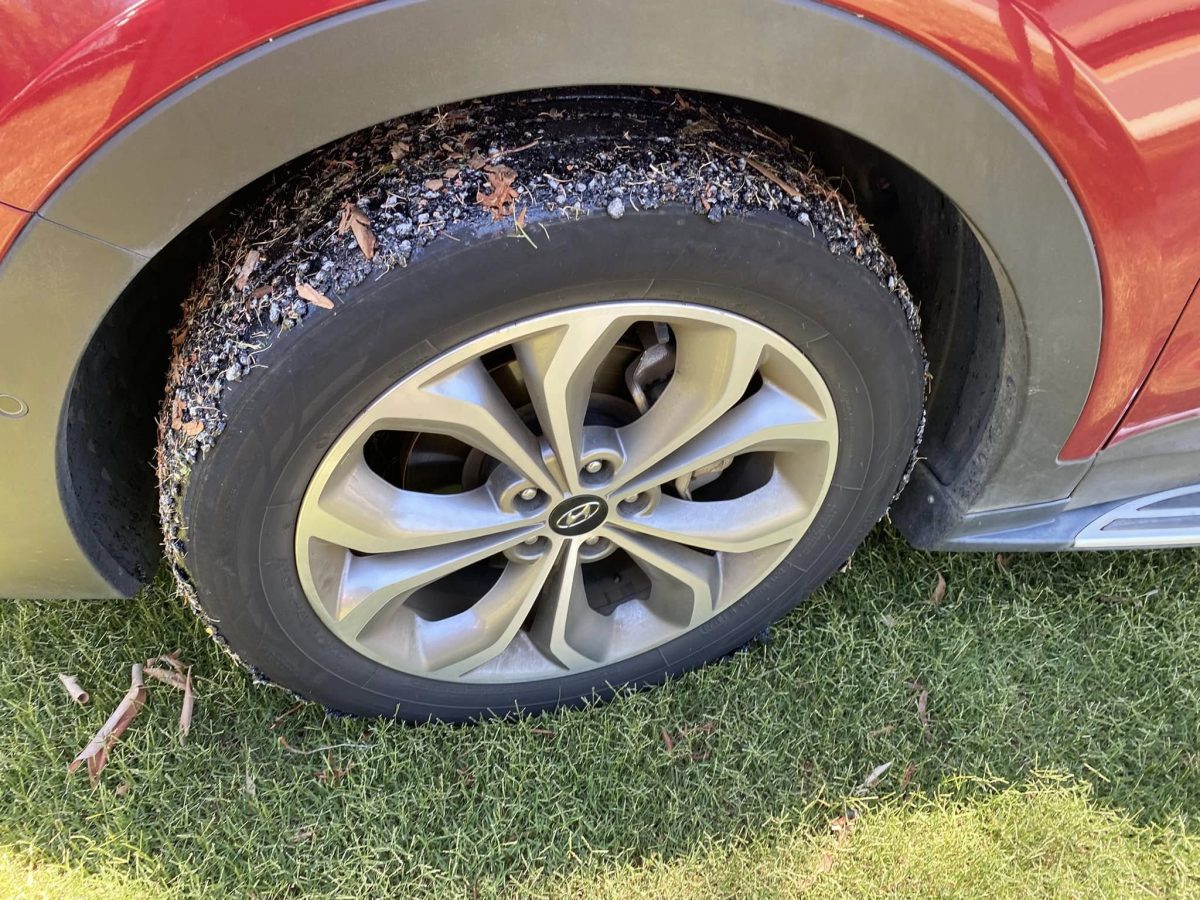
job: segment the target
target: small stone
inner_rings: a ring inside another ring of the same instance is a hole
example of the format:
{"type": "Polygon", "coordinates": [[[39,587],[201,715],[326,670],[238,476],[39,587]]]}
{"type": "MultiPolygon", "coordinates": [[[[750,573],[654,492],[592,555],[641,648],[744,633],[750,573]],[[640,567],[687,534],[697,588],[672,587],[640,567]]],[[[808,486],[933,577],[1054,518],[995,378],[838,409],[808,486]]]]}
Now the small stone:
{"type": "Polygon", "coordinates": [[[281,310],[278,304],[272,301],[268,313],[269,321],[273,324],[278,324],[282,315],[281,310]]]}
{"type": "Polygon", "coordinates": [[[399,245],[399,251],[403,254],[408,255],[412,253],[413,249],[412,241],[408,240],[403,240],[399,245]]]}
{"type": "Polygon", "coordinates": [[[607,209],[608,215],[615,220],[622,218],[625,213],[625,205],[622,199],[618,197],[609,202],[607,209]]]}
{"type": "Polygon", "coordinates": [[[714,204],[710,208],[707,214],[708,221],[715,223],[719,223],[724,217],[724,208],[718,204],[714,204]]]}
{"type": "Polygon", "coordinates": [[[235,363],[226,368],[225,377],[228,382],[238,382],[242,376],[242,371],[240,365],[235,363]]]}
{"type": "Polygon", "coordinates": [[[395,226],[395,232],[397,236],[402,238],[411,235],[413,231],[413,224],[411,220],[407,218],[398,220],[395,226]]]}

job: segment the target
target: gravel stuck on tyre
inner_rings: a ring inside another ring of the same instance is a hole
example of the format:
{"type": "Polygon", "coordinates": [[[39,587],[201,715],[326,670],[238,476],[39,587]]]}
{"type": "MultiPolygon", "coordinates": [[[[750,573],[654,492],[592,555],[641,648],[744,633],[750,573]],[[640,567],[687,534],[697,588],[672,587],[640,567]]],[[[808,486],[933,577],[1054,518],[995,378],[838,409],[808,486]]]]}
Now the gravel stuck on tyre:
{"type": "Polygon", "coordinates": [[[167,552],[181,590],[230,652],[256,675],[339,711],[453,721],[581,703],[625,685],[650,685],[739,648],[823,582],[852,552],[904,484],[920,437],[924,364],[912,298],[869,227],[802,153],[731,107],[680,95],[646,93],[613,97],[524,96],[441,108],[356,134],[298,164],[232,226],[186,300],[160,426],[161,513],[167,552]]]}

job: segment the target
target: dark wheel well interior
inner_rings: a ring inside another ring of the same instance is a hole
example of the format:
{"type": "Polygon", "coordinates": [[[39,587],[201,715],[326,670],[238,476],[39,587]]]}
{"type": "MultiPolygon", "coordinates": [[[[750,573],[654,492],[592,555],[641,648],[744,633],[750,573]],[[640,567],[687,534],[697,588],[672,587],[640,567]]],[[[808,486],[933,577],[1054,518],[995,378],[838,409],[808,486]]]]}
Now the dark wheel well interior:
{"type": "MultiPolygon", "coordinates": [[[[743,102],[748,111],[813,154],[821,168],[835,180],[873,226],[900,269],[918,303],[931,375],[928,421],[921,453],[931,471],[943,484],[954,481],[971,460],[984,433],[1000,387],[1004,337],[1003,315],[995,276],[976,237],[955,205],[932,183],[881,150],[829,125],[770,107],[743,102]]],[[[270,189],[277,173],[255,181],[182,232],[140,272],[107,313],[78,366],[69,395],[58,453],[66,499],[86,527],[77,530],[92,558],[107,557],[138,579],[145,582],[157,567],[160,551],[154,466],[157,413],[171,351],[169,333],[178,320],[180,304],[226,215],[270,189]]]]}

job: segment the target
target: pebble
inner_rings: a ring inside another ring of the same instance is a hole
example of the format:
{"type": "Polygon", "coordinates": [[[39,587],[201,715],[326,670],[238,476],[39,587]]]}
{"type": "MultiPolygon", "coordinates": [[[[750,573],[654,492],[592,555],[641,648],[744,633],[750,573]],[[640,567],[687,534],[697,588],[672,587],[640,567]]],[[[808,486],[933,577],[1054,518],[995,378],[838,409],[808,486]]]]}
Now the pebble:
{"type": "Polygon", "coordinates": [[[625,205],[622,199],[618,197],[611,200],[607,206],[607,212],[609,216],[615,220],[621,219],[625,213],[625,205]]]}

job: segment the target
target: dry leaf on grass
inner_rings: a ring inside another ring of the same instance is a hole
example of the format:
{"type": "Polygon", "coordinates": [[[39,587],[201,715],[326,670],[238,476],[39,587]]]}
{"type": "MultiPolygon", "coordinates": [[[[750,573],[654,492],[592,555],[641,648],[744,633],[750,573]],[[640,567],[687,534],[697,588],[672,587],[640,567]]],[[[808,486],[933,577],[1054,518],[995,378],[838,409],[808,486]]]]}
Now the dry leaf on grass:
{"type": "Polygon", "coordinates": [[[927,689],[921,688],[916,702],[918,719],[922,727],[923,736],[927,739],[931,739],[931,734],[930,721],[927,709],[928,707],[929,693],[927,689]]]}
{"type": "Polygon", "coordinates": [[[316,778],[320,781],[330,786],[337,785],[354,767],[356,763],[352,760],[347,763],[344,767],[336,767],[333,762],[332,754],[326,754],[327,769],[315,773],[316,778]]]}
{"type": "Polygon", "coordinates": [[[261,257],[260,251],[252,248],[247,254],[235,281],[235,288],[240,291],[246,288],[250,277],[258,263],[261,257]]]}
{"type": "Polygon", "coordinates": [[[58,678],[70,696],[72,700],[81,705],[87,704],[90,700],[90,696],[87,691],[82,688],[74,676],[59,673],[58,678]]]}
{"type": "Polygon", "coordinates": [[[411,149],[410,143],[403,141],[398,141],[390,145],[389,151],[392,157],[393,161],[398,161],[402,159],[408,154],[411,149]]]}
{"type": "Polygon", "coordinates": [[[947,582],[940,571],[936,573],[937,579],[935,585],[927,599],[930,604],[935,606],[941,603],[945,597],[947,592],[947,582]]]}
{"type": "Polygon", "coordinates": [[[131,686],[114,711],[85,747],[68,766],[68,772],[73,773],[86,762],[90,781],[95,784],[107,761],[109,751],[114,745],[140,711],[145,702],[146,693],[143,674],[143,667],[139,664],[133,664],[131,671],[131,686]]]}
{"type": "Polygon", "coordinates": [[[369,261],[373,259],[377,245],[377,240],[370,226],[369,216],[355,204],[345,200],[337,230],[339,235],[343,235],[348,231],[352,232],[359,247],[365,258],[369,261]]]}
{"type": "Polygon", "coordinates": [[[443,179],[439,178],[432,178],[425,181],[423,185],[426,190],[433,191],[440,191],[444,185],[443,179]]]}
{"type": "Polygon", "coordinates": [[[306,282],[296,282],[296,288],[297,292],[302,299],[315,306],[325,309],[334,309],[334,303],[328,297],[306,282]]]}
{"type": "Polygon", "coordinates": [[[147,670],[161,662],[169,666],[176,672],[183,673],[186,667],[180,660],[181,650],[177,649],[171,653],[156,656],[146,660],[143,667],[147,670]]]}
{"type": "Polygon", "coordinates": [[[858,820],[858,813],[852,809],[848,809],[845,814],[829,821],[829,826],[831,830],[838,838],[838,843],[843,842],[854,830],[857,826],[858,820]]]}
{"type": "Polygon", "coordinates": [[[184,434],[190,437],[194,437],[204,430],[204,423],[198,419],[187,422],[182,425],[182,430],[184,434]]]}
{"type": "Polygon", "coordinates": [[[901,778],[898,790],[902,792],[910,785],[917,772],[917,765],[911,761],[907,766],[901,778]]]}
{"type": "Polygon", "coordinates": [[[889,761],[874,768],[857,788],[856,792],[861,793],[869,790],[874,787],[893,765],[893,761],[889,761]]]}
{"type": "Polygon", "coordinates": [[[1000,553],[995,554],[995,561],[999,570],[1007,572],[1009,567],[1008,564],[1009,558],[1006,554],[1000,553]]]}

